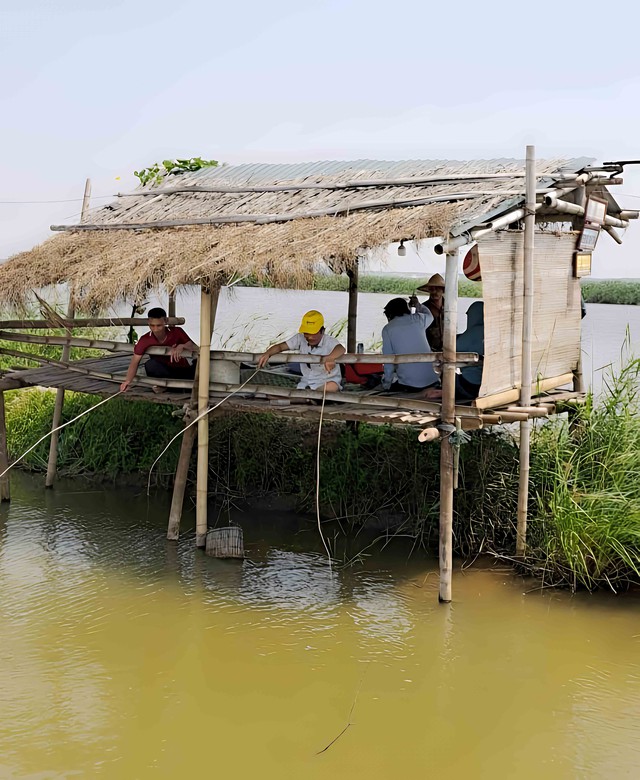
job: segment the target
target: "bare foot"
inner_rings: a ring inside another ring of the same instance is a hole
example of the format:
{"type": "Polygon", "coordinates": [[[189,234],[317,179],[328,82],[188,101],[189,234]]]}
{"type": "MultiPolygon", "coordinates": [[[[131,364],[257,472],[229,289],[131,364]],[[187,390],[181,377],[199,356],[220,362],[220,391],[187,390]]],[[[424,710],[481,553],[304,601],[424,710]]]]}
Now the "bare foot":
{"type": "Polygon", "coordinates": [[[421,394],[421,398],[425,400],[442,400],[442,390],[435,388],[428,388],[421,394]]]}
{"type": "Polygon", "coordinates": [[[153,384],[152,388],[152,392],[156,394],[160,394],[164,392],[164,388],[162,386],[154,385],[153,384]]]}

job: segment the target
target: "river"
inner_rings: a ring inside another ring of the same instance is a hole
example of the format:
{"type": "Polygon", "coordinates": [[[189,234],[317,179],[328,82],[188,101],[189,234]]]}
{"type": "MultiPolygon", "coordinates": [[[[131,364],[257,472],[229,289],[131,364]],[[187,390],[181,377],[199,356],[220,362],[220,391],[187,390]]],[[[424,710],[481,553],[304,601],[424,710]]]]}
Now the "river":
{"type": "Polygon", "coordinates": [[[504,568],[455,568],[455,603],[438,606],[436,562],[393,545],[352,567],[329,570],[313,522],[272,512],[241,514],[248,559],[243,563],[213,560],[194,550],[192,530],[177,545],[164,541],[168,496],[62,481],[53,492],[43,490],[43,478],[15,473],[12,504],[0,506],[0,778],[46,780],[101,777],[131,779],[225,776],[236,778],[295,779],[481,778],[636,778],[640,764],[640,594],[591,596],[541,589],[504,568]]]}

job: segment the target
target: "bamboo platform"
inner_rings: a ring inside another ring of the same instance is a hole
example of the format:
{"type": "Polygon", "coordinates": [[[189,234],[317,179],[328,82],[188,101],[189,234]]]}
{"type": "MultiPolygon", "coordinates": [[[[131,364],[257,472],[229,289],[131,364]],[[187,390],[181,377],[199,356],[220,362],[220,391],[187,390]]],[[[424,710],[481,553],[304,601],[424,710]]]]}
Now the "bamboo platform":
{"type": "MultiPolygon", "coordinates": [[[[327,403],[324,409],[316,402],[280,397],[277,385],[270,394],[268,387],[261,384],[254,392],[249,384],[228,399],[213,413],[218,416],[231,413],[269,413],[288,418],[318,420],[322,412],[323,419],[397,425],[422,426],[434,425],[440,418],[439,403],[424,403],[425,409],[415,409],[415,397],[398,394],[389,397],[388,409],[381,401],[386,397],[378,391],[367,391],[351,386],[342,396],[346,401],[327,403]],[[347,402],[347,394],[353,395],[354,403],[347,402]],[[403,409],[403,401],[408,403],[403,409]]],[[[56,388],[106,397],[116,393],[130,363],[129,353],[75,361],[72,365],[85,372],[115,375],[112,380],[53,365],[7,372],[0,379],[0,391],[30,387],[56,388]]],[[[456,413],[461,417],[463,429],[474,429],[521,419],[523,415],[506,405],[480,410],[470,406],[456,407],[456,413]]],[[[126,400],[135,400],[181,407],[190,402],[191,392],[187,388],[155,393],[150,385],[134,384],[122,397],[126,400]]],[[[550,392],[533,400],[526,417],[537,417],[555,413],[557,404],[579,399],[580,394],[568,392],[550,392]],[[541,407],[542,414],[534,412],[537,404],[541,407]]],[[[210,391],[210,407],[229,395],[224,391],[210,391]]]]}

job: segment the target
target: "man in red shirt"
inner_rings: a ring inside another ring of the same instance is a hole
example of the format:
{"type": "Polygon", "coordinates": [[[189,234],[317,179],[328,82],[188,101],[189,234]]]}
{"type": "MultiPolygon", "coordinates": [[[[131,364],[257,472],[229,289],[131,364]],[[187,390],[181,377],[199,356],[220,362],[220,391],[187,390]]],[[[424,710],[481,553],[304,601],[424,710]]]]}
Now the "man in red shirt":
{"type": "Polygon", "coordinates": [[[134,348],[134,353],[124,381],[120,386],[121,391],[126,391],[134,379],[142,357],[148,348],[154,346],[172,347],[170,353],[166,355],[151,355],[144,366],[147,376],[151,377],[193,379],[195,375],[195,364],[190,364],[183,355],[183,351],[192,352],[197,352],[198,348],[181,327],[167,327],[167,313],[160,307],[150,309],[147,316],[150,333],[144,335],[137,343],[134,348]]]}

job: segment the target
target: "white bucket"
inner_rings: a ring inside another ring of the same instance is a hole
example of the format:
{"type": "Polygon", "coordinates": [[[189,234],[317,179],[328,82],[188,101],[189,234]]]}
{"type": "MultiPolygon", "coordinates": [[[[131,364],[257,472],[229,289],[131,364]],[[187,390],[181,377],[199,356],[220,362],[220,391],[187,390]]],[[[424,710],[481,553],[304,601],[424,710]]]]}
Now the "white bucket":
{"type": "Polygon", "coordinates": [[[233,361],[221,359],[211,360],[210,367],[210,382],[229,384],[236,385],[240,384],[240,364],[233,361]]]}

